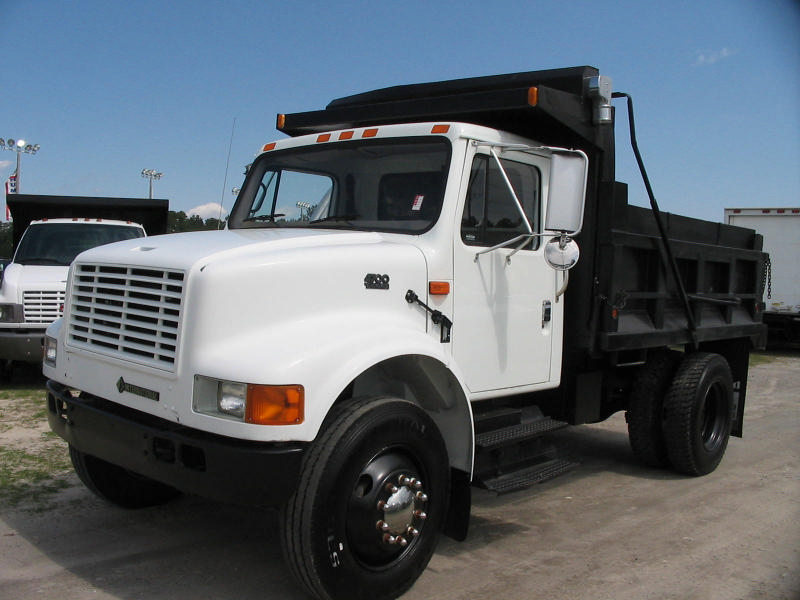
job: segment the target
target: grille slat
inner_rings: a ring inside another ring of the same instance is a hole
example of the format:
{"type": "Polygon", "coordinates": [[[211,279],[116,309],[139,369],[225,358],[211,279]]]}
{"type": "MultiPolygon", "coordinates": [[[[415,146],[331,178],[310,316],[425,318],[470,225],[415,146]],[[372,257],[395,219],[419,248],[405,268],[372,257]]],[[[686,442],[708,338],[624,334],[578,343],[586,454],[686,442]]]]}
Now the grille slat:
{"type": "Polygon", "coordinates": [[[23,307],[24,319],[26,323],[37,323],[48,324],[54,321],[61,316],[65,298],[65,291],[37,291],[29,290],[23,292],[23,307]]]}
{"type": "Polygon", "coordinates": [[[73,277],[73,292],[68,327],[70,344],[104,354],[172,371],[175,367],[183,295],[184,273],[180,271],[160,270],[153,268],[76,264],[73,277]]]}

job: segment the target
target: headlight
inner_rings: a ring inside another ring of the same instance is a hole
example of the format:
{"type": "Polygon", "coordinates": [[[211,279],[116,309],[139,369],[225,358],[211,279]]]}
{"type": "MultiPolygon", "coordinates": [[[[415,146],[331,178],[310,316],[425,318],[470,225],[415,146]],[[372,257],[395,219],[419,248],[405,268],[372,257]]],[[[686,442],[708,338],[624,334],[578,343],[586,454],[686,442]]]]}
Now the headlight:
{"type": "Polygon", "coordinates": [[[302,423],[304,419],[304,389],[302,385],[271,385],[251,384],[213,379],[201,376],[195,376],[193,406],[195,411],[207,415],[233,419],[248,423],[266,425],[290,425],[302,423]]]}
{"type": "Polygon", "coordinates": [[[44,354],[43,359],[45,364],[52,367],[56,367],[57,353],[57,339],[47,336],[46,335],[44,346],[44,354]]]}
{"type": "Polygon", "coordinates": [[[242,418],[245,416],[245,412],[247,392],[247,384],[220,381],[218,384],[217,401],[217,408],[221,413],[228,414],[235,417],[242,418]]]}

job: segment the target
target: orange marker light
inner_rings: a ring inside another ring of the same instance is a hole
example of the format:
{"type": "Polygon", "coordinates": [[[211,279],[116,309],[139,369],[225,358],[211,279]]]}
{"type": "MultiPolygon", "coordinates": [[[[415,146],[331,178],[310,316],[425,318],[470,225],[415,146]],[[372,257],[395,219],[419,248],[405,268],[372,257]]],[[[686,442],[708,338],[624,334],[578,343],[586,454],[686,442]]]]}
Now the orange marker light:
{"type": "Polygon", "coordinates": [[[363,131],[362,136],[362,138],[368,138],[377,136],[378,132],[378,128],[370,128],[372,129],[367,129],[363,131]]]}
{"type": "Polygon", "coordinates": [[[353,138],[354,132],[352,131],[345,131],[341,133],[340,132],[338,140],[348,140],[353,138]]]}
{"type": "Polygon", "coordinates": [[[531,106],[536,106],[538,103],[538,87],[531,87],[528,91],[528,104],[531,106]]]}
{"type": "Polygon", "coordinates": [[[430,295],[448,295],[450,292],[450,283],[446,281],[429,281],[429,291],[430,295]]]}
{"type": "Polygon", "coordinates": [[[327,133],[323,134],[320,134],[317,138],[317,143],[326,142],[330,140],[331,136],[331,134],[327,133]]]}
{"type": "Polygon", "coordinates": [[[249,384],[247,390],[247,399],[245,415],[245,422],[263,425],[290,425],[302,423],[304,419],[304,387],[299,385],[274,386],[249,384]]]}
{"type": "Polygon", "coordinates": [[[279,131],[280,130],[285,126],[286,116],[285,114],[278,114],[277,116],[276,123],[276,127],[279,131]]]}
{"type": "Polygon", "coordinates": [[[272,143],[265,144],[262,149],[263,152],[265,152],[273,150],[276,146],[276,142],[272,142],[272,143]]]}
{"type": "Polygon", "coordinates": [[[441,124],[437,125],[434,125],[431,130],[432,135],[433,134],[445,134],[449,132],[450,126],[445,124],[441,124]]]}

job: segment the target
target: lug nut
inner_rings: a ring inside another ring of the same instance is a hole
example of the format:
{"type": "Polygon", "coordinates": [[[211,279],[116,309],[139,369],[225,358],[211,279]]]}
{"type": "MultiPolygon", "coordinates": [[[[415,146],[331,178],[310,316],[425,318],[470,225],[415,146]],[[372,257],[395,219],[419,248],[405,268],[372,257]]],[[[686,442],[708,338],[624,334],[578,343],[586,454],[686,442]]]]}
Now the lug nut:
{"type": "Polygon", "coordinates": [[[419,535],[419,531],[415,528],[411,526],[410,525],[407,529],[407,534],[412,537],[416,537],[419,535]]]}
{"type": "Polygon", "coordinates": [[[394,494],[398,492],[398,488],[393,484],[389,483],[385,488],[389,493],[394,494]]]}
{"type": "Polygon", "coordinates": [[[414,489],[419,490],[422,488],[422,482],[418,480],[415,480],[413,484],[414,489]]]}
{"type": "Polygon", "coordinates": [[[408,543],[408,542],[404,537],[400,536],[398,536],[395,541],[396,544],[402,547],[405,547],[408,543]]]}
{"type": "Polygon", "coordinates": [[[428,500],[428,496],[424,493],[422,491],[418,491],[415,495],[416,499],[422,502],[426,502],[428,500]]]}
{"type": "Polygon", "coordinates": [[[385,509],[386,505],[386,501],[382,500],[381,500],[377,502],[377,510],[382,511],[385,509]]]}
{"type": "Polygon", "coordinates": [[[389,531],[390,527],[385,521],[381,520],[379,520],[376,524],[376,528],[384,532],[389,531]]]}
{"type": "Polygon", "coordinates": [[[420,520],[424,520],[427,518],[427,514],[424,511],[420,510],[415,510],[413,513],[414,517],[418,518],[420,520]]]}
{"type": "Polygon", "coordinates": [[[383,542],[392,545],[396,544],[397,540],[397,538],[388,533],[386,533],[383,537],[383,542]]]}

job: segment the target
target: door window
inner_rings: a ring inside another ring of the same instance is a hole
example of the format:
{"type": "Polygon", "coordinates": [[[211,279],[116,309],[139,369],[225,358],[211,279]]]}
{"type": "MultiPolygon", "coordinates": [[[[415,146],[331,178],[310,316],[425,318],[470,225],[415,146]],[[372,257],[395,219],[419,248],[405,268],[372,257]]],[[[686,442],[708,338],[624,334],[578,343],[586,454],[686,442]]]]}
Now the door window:
{"type": "MultiPolygon", "coordinates": [[[[487,156],[476,156],[472,166],[464,212],[462,217],[461,234],[462,240],[466,245],[491,247],[528,232],[496,161],[487,156]]],[[[539,232],[540,208],[540,173],[536,166],[504,159],[500,159],[505,171],[520,202],[534,232],[539,232]]],[[[533,238],[533,250],[538,246],[538,238],[533,238]]]]}

